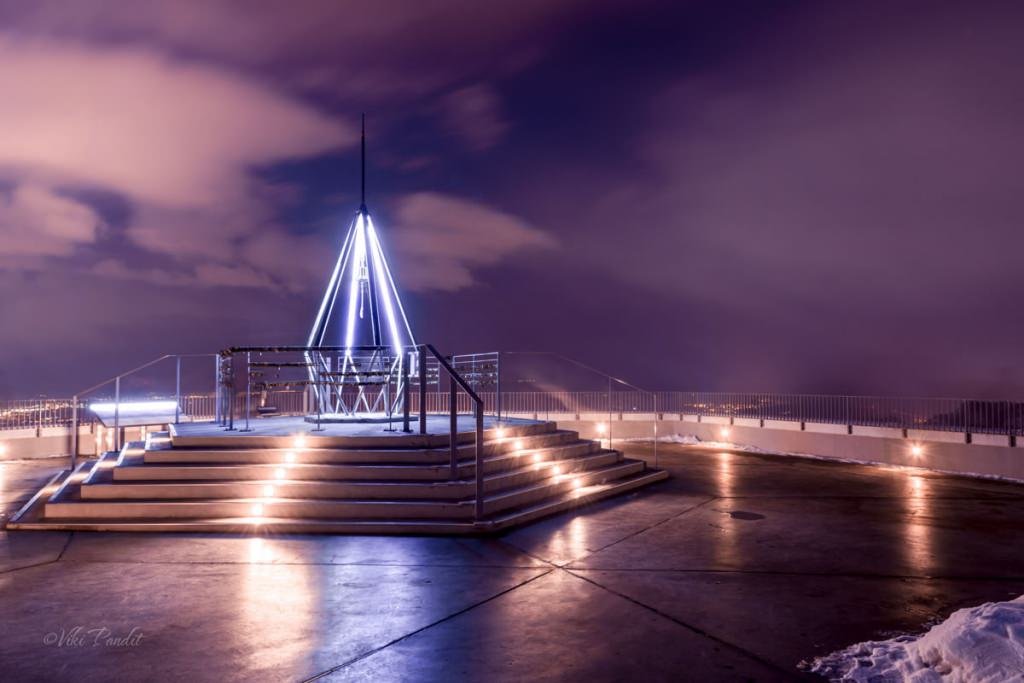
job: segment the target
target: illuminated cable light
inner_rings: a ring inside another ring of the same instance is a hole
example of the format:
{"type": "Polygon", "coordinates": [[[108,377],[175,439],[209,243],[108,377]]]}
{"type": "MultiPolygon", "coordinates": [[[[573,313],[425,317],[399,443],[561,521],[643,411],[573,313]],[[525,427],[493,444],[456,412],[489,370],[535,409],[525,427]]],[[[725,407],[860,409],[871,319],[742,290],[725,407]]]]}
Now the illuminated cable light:
{"type": "MultiPolygon", "coordinates": [[[[393,347],[397,355],[401,354],[402,346],[401,339],[394,313],[394,307],[392,303],[392,292],[389,286],[384,286],[384,305],[393,347]]],[[[370,237],[371,257],[377,280],[383,284],[386,275],[382,264],[385,260],[371,220],[367,215],[368,232],[370,237]]]]}
{"type": "MultiPolygon", "coordinates": [[[[394,282],[387,260],[383,258],[383,264],[391,291],[395,293],[395,298],[400,313],[402,317],[405,328],[408,335],[410,344],[416,344],[400,298],[397,294],[397,288],[394,282]]],[[[370,221],[372,227],[372,218],[370,221]]],[[[374,229],[374,236],[376,234],[374,229]]]]}
{"type": "Polygon", "coordinates": [[[345,342],[346,356],[350,356],[350,350],[355,344],[355,319],[360,290],[360,271],[366,256],[363,216],[361,212],[356,219],[356,239],[353,256],[355,260],[351,268],[351,274],[346,324],[345,342]]]}

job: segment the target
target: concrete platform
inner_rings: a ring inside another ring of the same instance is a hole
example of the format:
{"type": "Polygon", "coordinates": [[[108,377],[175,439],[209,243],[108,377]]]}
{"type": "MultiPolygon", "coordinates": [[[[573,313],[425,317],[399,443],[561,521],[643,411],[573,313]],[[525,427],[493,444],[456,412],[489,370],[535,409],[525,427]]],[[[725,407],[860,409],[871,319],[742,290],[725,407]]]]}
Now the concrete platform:
{"type": "MultiPolygon", "coordinates": [[[[233,535],[37,532],[0,531],[0,605],[4,606],[0,659],[6,680],[95,681],[411,680],[420,681],[774,681],[817,680],[798,669],[800,662],[859,641],[918,631],[956,609],[1024,594],[1024,553],[1018,541],[1024,522],[1024,486],[931,473],[660,445],[658,465],[673,474],[668,481],[507,532],[483,538],[294,535],[261,528],[233,535]],[[142,635],[134,644],[76,645],[58,646],[50,639],[76,628],[142,635]]],[[[62,464],[33,461],[0,467],[7,516],[55,474],[62,464]]],[[[633,444],[625,455],[653,463],[651,448],[633,444]]]]}
{"type": "Polygon", "coordinates": [[[131,442],[119,453],[108,453],[94,463],[85,462],[48,485],[10,521],[9,528],[22,530],[169,531],[238,532],[258,528],[277,532],[435,534],[490,533],[652,484],[668,475],[623,455],[548,422],[518,419],[486,428],[479,463],[474,434],[456,434],[473,442],[452,448],[449,436],[390,433],[383,435],[364,424],[337,424],[322,432],[294,433],[295,418],[261,419],[258,434],[241,434],[212,425],[178,425],[168,433],[152,433],[145,442],[131,442]],[[443,438],[446,448],[424,445],[426,438],[443,438]]]}

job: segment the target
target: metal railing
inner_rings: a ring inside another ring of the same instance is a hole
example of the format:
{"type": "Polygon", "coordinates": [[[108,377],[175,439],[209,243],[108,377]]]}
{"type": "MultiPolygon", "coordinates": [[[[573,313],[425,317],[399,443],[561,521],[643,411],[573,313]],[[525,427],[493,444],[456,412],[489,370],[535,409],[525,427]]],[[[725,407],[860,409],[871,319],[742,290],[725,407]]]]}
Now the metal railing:
{"type": "MultiPolygon", "coordinates": [[[[155,359],[92,386],[77,393],[71,400],[71,419],[70,423],[71,435],[71,470],[75,470],[79,447],[79,431],[81,404],[82,399],[105,387],[113,385],[113,401],[114,407],[113,418],[114,450],[120,450],[122,438],[120,424],[121,389],[123,380],[170,359],[174,361],[175,381],[174,399],[175,403],[175,423],[179,420],[181,413],[182,360],[186,358],[215,358],[217,354],[166,354],[155,359]]],[[[215,392],[219,391],[219,384],[214,381],[215,392]]]]}
{"type": "MultiPolygon", "coordinates": [[[[460,412],[460,395],[465,397],[474,419],[475,513],[478,520],[482,518],[484,485],[483,444],[484,402],[465,378],[431,344],[421,344],[393,351],[387,347],[371,346],[347,347],[303,347],[299,346],[233,347],[220,352],[217,365],[219,394],[215,398],[218,408],[218,420],[226,430],[233,430],[236,412],[240,411],[245,420],[243,431],[250,430],[253,410],[253,376],[260,377],[262,386],[302,387],[301,393],[307,397],[300,413],[307,415],[315,414],[316,430],[320,430],[326,404],[331,407],[338,405],[338,391],[352,391],[356,398],[345,405],[357,405],[363,390],[358,381],[347,387],[332,377],[321,379],[321,373],[333,365],[324,361],[330,354],[389,353],[402,362],[393,364],[399,370],[383,370],[373,378],[374,391],[388,397],[382,405],[389,424],[395,408],[400,409],[403,432],[411,432],[411,415],[417,413],[419,434],[426,435],[430,401],[427,389],[430,379],[434,379],[436,388],[440,387],[442,374],[449,378],[446,411],[449,416],[449,475],[452,480],[458,479],[458,416],[460,412]],[[234,385],[241,374],[235,371],[234,362],[237,357],[244,365],[244,391],[234,385]],[[268,369],[275,374],[271,381],[264,374],[268,369]],[[436,368],[434,376],[429,371],[430,367],[436,368]],[[412,392],[414,381],[417,391],[412,392]]],[[[377,403],[372,407],[364,405],[369,413],[376,410],[377,403]]],[[[285,414],[275,405],[275,414],[285,414]]]]}

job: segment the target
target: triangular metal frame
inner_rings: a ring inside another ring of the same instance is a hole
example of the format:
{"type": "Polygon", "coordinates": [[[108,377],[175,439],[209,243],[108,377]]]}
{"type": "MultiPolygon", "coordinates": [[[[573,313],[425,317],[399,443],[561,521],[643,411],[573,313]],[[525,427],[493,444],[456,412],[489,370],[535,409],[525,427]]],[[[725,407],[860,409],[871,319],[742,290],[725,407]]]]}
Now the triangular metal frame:
{"type": "Polygon", "coordinates": [[[365,202],[365,122],[362,143],[362,203],[347,232],[306,344],[308,348],[333,346],[327,336],[340,298],[344,334],[340,345],[346,350],[338,356],[314,352],[306,352],[310,381],[317,393],[318,406],[345,416],[383,412],[391,415],[401,404],[402,364],[406,362],[404,351],[416,344],[379,236],[365,202]],[[395,400],[388,394],[395,377],[395,400]],[[354,386],[357,392],[352,400],[345,399],[354,386]],[[380,386],[375,392],[365,390],[373,386],[380,386]]]}

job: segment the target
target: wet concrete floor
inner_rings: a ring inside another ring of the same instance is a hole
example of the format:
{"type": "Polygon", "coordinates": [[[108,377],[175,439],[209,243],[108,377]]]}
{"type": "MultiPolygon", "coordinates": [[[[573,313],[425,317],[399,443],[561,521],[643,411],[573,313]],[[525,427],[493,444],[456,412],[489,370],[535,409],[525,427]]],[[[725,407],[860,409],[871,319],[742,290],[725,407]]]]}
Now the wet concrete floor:
{"type": "MultiPolygon", "coordinates": [[[[0,679],[14,681],[244,681],[361,680],[404,681],[625,680],[740,681],[815,680],[797,668],[800,662],[862,640],[921,630],[958,608],[1024,594],[1024,486],[930,473],[659,445],[660,465],[671,470],[672,479],[648,489],[489,538],[163,535],[0,531],[0,679]]],[[[0,504],[5,519],[64,463],[53,460],[0,464],[0,504]]],[[[651,459],[651,446],[630,445],[627,453],[651,459]]]]}

